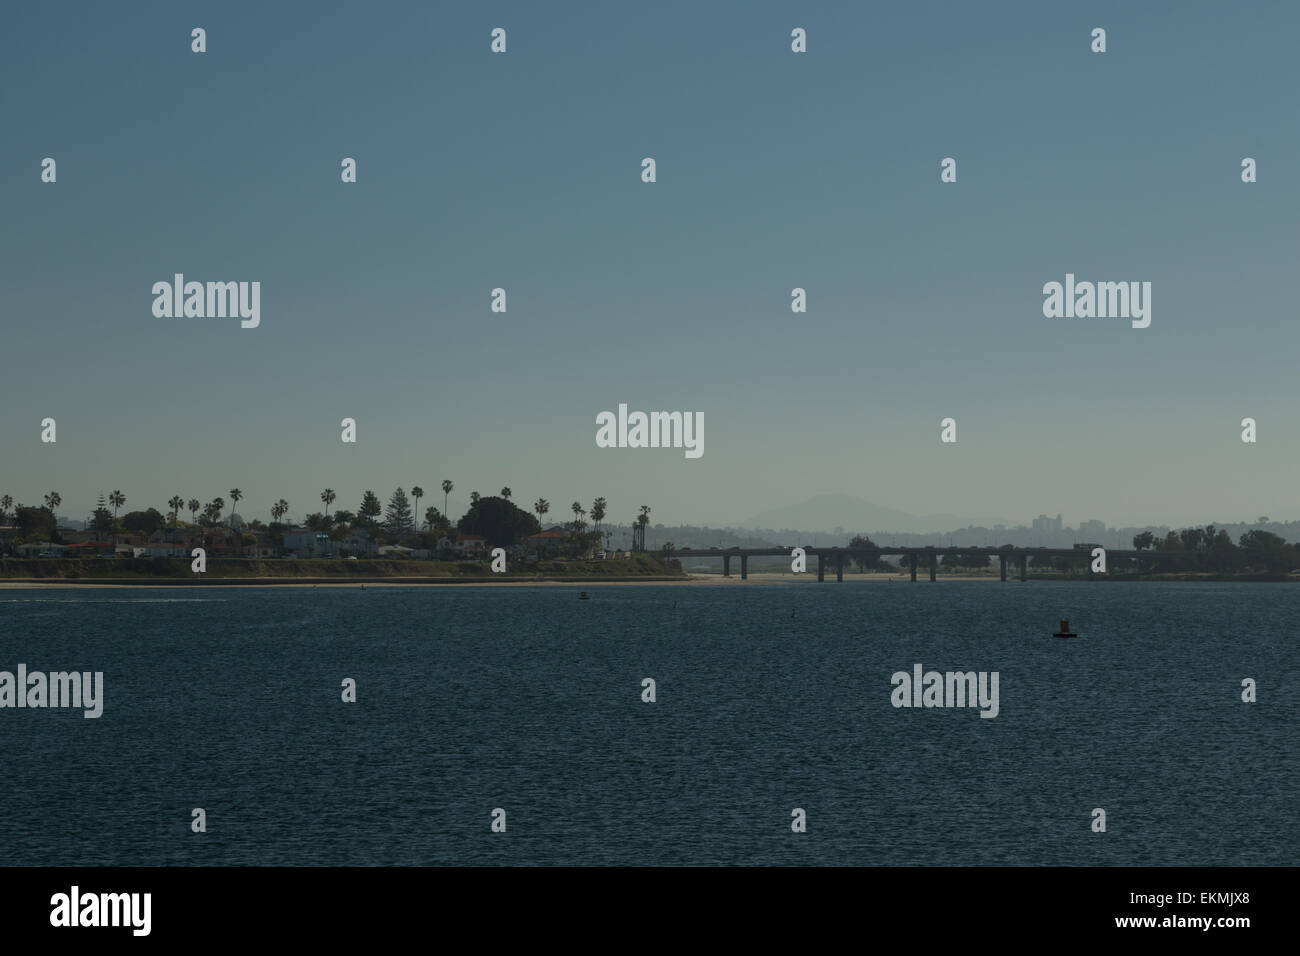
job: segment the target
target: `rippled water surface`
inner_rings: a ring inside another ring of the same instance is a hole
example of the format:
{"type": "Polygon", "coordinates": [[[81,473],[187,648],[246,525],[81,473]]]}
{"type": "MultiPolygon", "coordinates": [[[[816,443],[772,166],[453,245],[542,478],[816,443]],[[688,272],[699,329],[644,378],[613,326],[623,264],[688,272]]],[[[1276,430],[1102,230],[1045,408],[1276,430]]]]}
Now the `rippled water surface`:
{"type": "Polygon", "coordinates": [[[1294,864],[1299,858],[1300,588],[1283,584],[960,583],[827,584],[587,587],[592,600],[578,601],[578,588],[389,588],[0,590],[0,669],[104,671],[104,716],[85,720],[80,710],[0,709],[0,841],[9,864],[1294,864]],[[976,709],[894,709],[891,674],[923,669],[999,672],[999,715],[985,720],[976,709]],[[208,833],[190,832],[191,809],[206,809],[208,833]],[[340,701],[342,679],[357,680],[358,703],[340,701]],[[1241,681],[1258,681],[1258,703],[1241,702],[1241,681]],[[1090,832],[1091,810],[1106,810],[1107,833],[1090,832]],[[491,811],[506,809],[507,832],[490,832],[491,811]],[[791,832],[791,810],[807,811],[807,833],[791,832]],[[656,680],[657,702],[641,702],[644,677],[656,680]],[[1079,639],[1051,638],[1063,616],[1079,639]]]}

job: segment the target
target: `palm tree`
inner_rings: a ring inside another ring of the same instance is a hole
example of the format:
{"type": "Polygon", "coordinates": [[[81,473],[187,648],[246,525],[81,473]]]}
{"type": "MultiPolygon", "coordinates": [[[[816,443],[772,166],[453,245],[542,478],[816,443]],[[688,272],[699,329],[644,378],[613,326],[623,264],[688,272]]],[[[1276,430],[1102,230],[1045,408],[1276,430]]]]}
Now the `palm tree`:
{"type": "Polygon", "coordinates": [[[447,514],[448,497],[451,490],[453,490],[453,483],[449,480],[442,480],[441,487],[444,492],[444,506],[443,513],[447,514]]]}
{"type": "Polygon", "coordinates": [[[580,502],[574,501],[571,506],[571,510],[573,511],[575,524],[580,518],[580,517],[586,513],[580,502]]]}
{"type": "Polygon", "coordinates": [[[202,506],[198,499],[191,498],[187,504],[187,508],[191,511],[192,515],[191,524],[196,523],[197,517],[197,513],[202,506]]]}
{"type": "Polygon", "coordinates": [[[221,512],[224,510],[225,500],[221,497],[217,497],[211,502],[209,507],[213,508],[214,512],[212,520],[214,524],[219,522],[221,512]]]}
{"type": "Polygon", "coordinates": [[[540,498],[534,503],[533,510],[539,515],[539,525],[540,525],[542,517],[549,512],[550,504],[545,498],[540,498]]]}
{"type": "Polygon", "coordinates": [[[510,487],[507,486],[502,488],[500,494],[504,499],[509,500],[512,495],[512,491],[510,487]]]}
{"type": "Polygon", "coordinates": [[[419,500],[426,494],[420,486],[413,486],[410,491],[410,495],[414,502],[412,512],[413,516],[418,516],[419,512],[419,500]]]}
{"type": "Polygon", "coordinates": [[[185,505],[184,499],[180,496],[174,496],[167,502],[172,511],[172,520],[173,526],[177,523],[179,510],[185,505]]]}
{"type": "Polygon", "coordinates": [[[232,523],[238,501],[244,496],[242,491],[238,488],[232,488],[229,493],[232,501],[232,510],[231,519],[232,523]]]}
{"type": "Polygon", "coordinates": [[[289,510],[289,503],[284,499],[282,498],[278,500],[277,505],[281,516],[286,516],[289,510]]]}
{"type": "Polygon", "coordinates": [[[119,490],[114,490],[108,497],[109,503],[113,505],[114,511],[114,523],[116,527],[118,510],[125,502],[125,495],[119,490]]]}
{"type": "Polygon", "coordinates": [[[320,497],[325,506],[325,514],[328,517],[330,507],[337,497],[336,493],[332,489],[326,488],[320,495],[320,497]]]}
{"type": "Polygon", "coordinates": [[[472,505],[477,504],[480,498],[481,497],[477,491],[475,491],[470,493],[470,498],[472,505]]]}
{"type": "Polygon", "coordinates": [[[114,544],[116,545],[117,541],[117,520],[118,510],[125,502],[125,495],[119,490],[114,490],[108,497],[108,502],[113,505],[114,510],[113,515],[114,544]]]}
{"type": "Polygon", "coordinates": [[[44,496],[46,507],[49,510],[54,521],[54,531],[51,532],[51,540],[57,532],[57,519],[54,514],[55,509],[61,504],[61,497],[57,491],[52,491],[44,496]]]}
{"type": "Polygon", "coordinates": [[[595,523],[597,529],[599,531],[600,525],[607,513],[607,503],[605,497],[598,497],[593,503],[590,513],[592,518],[595,523]]]}
{"type": "Polygon", "coordinates": [[[650,507],[645,505],[641,505],[639,514],[635,520],[635,524],[641,531],[641,546],[644,551],[645,545],[645,530],[649,523],[650,507]]]}
{"type": "Polygon", "coordinates": [[[13,505],[13,499],[10,495],[6,494],[0,497],[0,516],[5,516],[13,505]]]}

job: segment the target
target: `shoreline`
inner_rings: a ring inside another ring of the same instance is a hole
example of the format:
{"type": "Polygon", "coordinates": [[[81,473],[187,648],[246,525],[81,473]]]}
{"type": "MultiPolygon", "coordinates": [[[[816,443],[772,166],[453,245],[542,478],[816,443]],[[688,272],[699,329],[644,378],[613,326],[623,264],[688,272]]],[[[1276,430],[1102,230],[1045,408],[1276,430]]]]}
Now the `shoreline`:
{"type": "MultiPolygon", "coordinates": [[[[815,574],[756,572],[743,581],[737,573],[728,577],[718,574],[691,574],[676,576],[505,577],[491,578],[401,576],[328,578],[298,577],[157,578],[133,577],[78,578],[18,578],[0,579],[0,590],[27,589],[164,588],[305,588],[452,587],[546,587],[671,585],[729,587],[780,584],[803,586],[819,583],[815,574]]],[[[939,575],[934,582],[993,583],[1006,584],[1083,581],[1122,583],[1144,583],[1179,582],[1287,583],[1297,581],[1296,577],[1195,576],[1183,575],[1103,578],[1030,576],[1028,583],[1013,577],[1002,583],[998,575],[939,575]]],[[[846,575],[842,583],[828,575],[823,584],[856,583],[911,583],[909,573],[879,573],[846,575]]],[[[919,576],[916,585],[929,584],[928,576],[919,576]]]]}

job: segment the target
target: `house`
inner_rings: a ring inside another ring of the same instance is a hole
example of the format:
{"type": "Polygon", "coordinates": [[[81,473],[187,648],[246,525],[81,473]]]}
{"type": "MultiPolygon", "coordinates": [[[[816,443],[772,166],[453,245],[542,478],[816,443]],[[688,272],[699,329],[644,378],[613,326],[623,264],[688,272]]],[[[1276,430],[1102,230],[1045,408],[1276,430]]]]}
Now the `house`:
{"type": "Polygon", "coordinates": [[[350,555],[363,556],[374,556],[376,552],[376,543],[364,529],[358,528],[352,531],[348,537],[341,543],[350,555]]]}
{"type": "Polygon", "coordinates": [[[197,533],[194,529],[182,527],[165,527],[157,530],[148,539],[148,545],[173,544],[179,547],[186,547],[191,537],[197,537],[197,533]]]}
{"type": "Polygon", "coordinates": [[[37,557],[43,554],[52,554],[61,557],[66,550],[65,545],[44,541],[19,545],[14,549],[23,557],[37,557]]]}
{"type": "Polygon", "coordinates": [[[112,552],[114,545],[110,542],[103,542],[91,540],[84,540],[68,546],[65,552],[66,557],[96,557],[102,553],[112,552]]]}
{"type": "Polygon", "coordinates": [[[570,538],[570,532],[558,525],[557,525],[529,537],[526,542],[529,549],[541,557],[558,554],[565,546],[570,538]]]}
{"type": "Polygon", "coordinates": [[[144,546],[138,546],[133,549],[135,557],[190,557],[190,551],[181,543],[150,543],[144,546]]]}
{"type": "Polygon", "coordinates": [[[310,531],[287,531],[283,536],[282,550],[287,554],[291,554],[296,557],[329,557],[337,554],[337,544],[327,534],[310,531]]]}
{"type": "Polygon", "coordinates": [[[190,557],[192,548],[202,546],[202,541],[199,535],[189,529],[179,528],[160,528],[146,540],[134,545],[134,557],[190,557]],[[192,534],[194,539],[192,545],[190,539],[192,534]]]}
{"type": "Polygon", "coordinates": [[[470,557],[482,557],[487,554],[488,546],[487,539],[483,536],[468,534],[462,534],[453,542],[449,537],[443,536],[438,542],[438,547],[440,551],[450,550],[459,555],[470,557]]]}

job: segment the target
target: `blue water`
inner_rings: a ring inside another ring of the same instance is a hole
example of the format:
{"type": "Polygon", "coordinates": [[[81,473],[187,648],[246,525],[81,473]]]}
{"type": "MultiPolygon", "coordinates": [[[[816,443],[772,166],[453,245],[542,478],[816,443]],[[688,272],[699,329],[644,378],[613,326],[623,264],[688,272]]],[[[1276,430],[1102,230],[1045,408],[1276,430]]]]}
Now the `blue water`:
{"type": "Polygon", "coordinates": [[[0,670],[103,670],[104,716],[88,721],[79,710],[0,709],[0,841],[8,864],[1064,864],[1096,865],[1293,864],[1299,859],[1300,588],[1288,584],[956,583],[828,584],[585,587],[593,599],[577,601],[578,588],[156,589],[0,590],[0,670]],[[926,670],[999,671],[1000,715],[983,720],[976,709],[894,709],[890,675],[920,662],[926,670]],[[1062,616],[1081,637],[1070,642],[1050,637],[1062,616]],[[357,680],[358,703],[340,701],[342,678],[357,680]],[[1242,678],[1258,681],[1258,703],[1241,702],[1242,678]],[[206,809],[207,833],[190,832],[191,809],[206,809]],[[791,832],[791,809],[807,810],[807,833],[791,832]],[[657,702],[641,702],[642,678],[657,681],[657,702]],[[491,833],[491,811],[505,808],[507,832],[491,833]],[[1090,831],[1094,807],[1106,810],[1107,833],[1090,831]]]}

